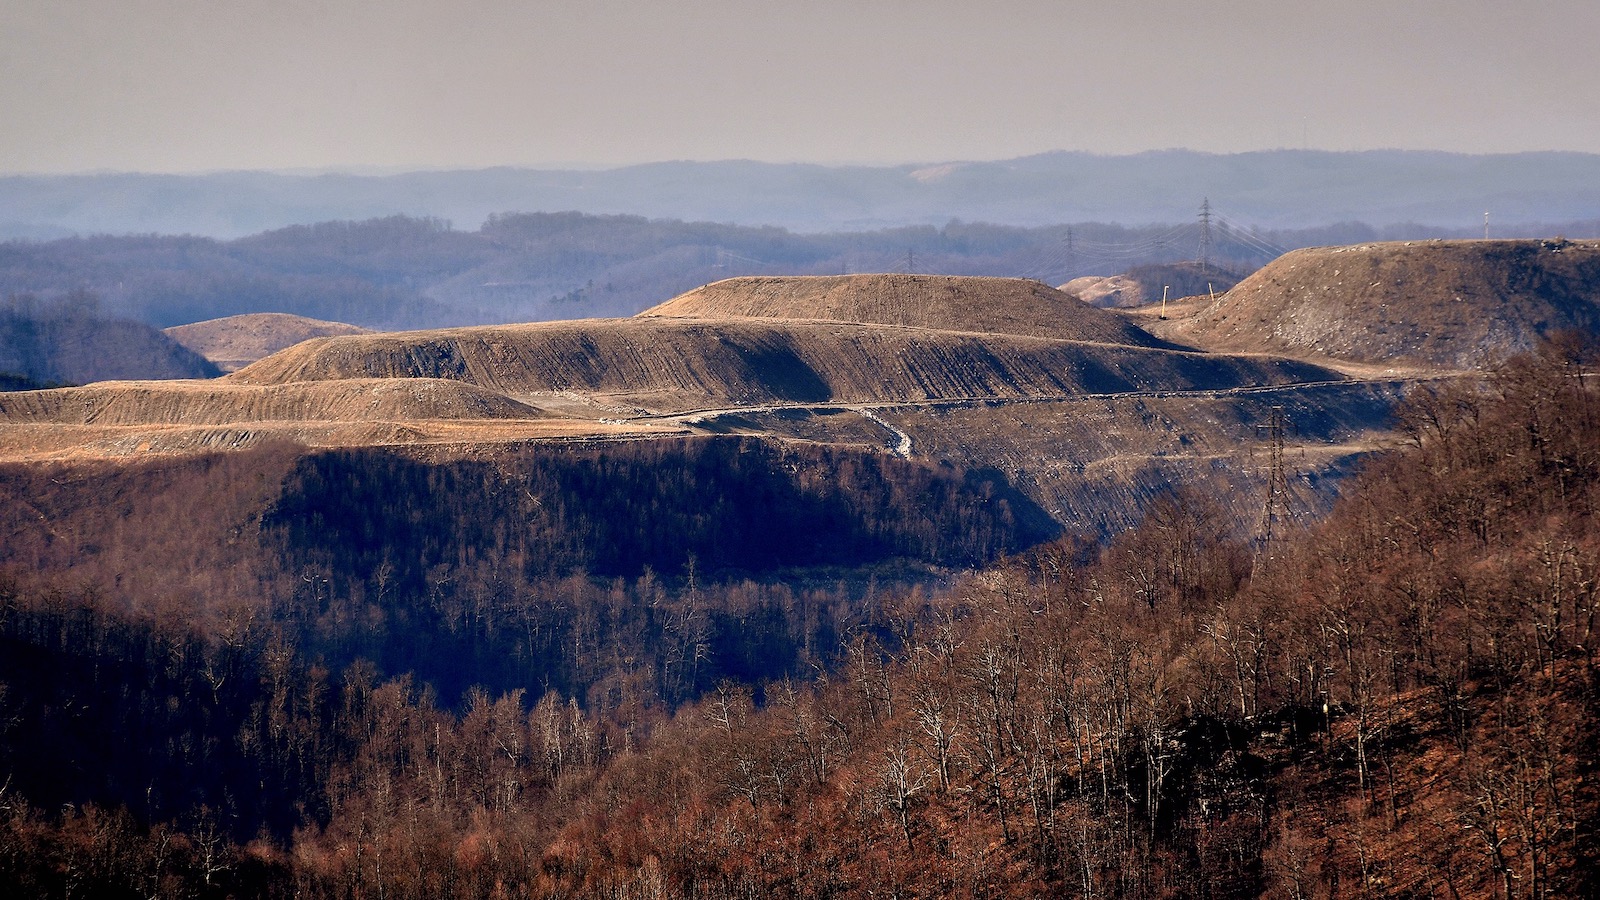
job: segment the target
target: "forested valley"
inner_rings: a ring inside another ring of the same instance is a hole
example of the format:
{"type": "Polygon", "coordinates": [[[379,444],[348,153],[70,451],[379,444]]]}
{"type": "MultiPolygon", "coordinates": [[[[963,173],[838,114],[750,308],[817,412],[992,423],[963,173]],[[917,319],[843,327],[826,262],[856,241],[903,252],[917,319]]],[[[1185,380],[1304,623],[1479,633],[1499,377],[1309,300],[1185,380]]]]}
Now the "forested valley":
{"type": "Polygon", "coordinates": [[[1122,535],[1053,534],[1035,510],[985,473],[734,438],[544,450],[502,467],[376,451],[300,454],[286,448],[146,465],[136,479],[110,467],[9,472],[7,569],[0,590],[0,881],[17,896],[316,897],[1577,897],[1600,894],[1596,624],[1600,609],[1600,408],[1591,355],[1562,344],[1500,366],[1484,379],[1416,389],[1400,417],[1401,445],[1371,458],[1329,516],[1264,543],[1236,533],[1211,498],[1179,486],[1122,535]],[[205,509],[167,499],[205,488],[205,509]]]}

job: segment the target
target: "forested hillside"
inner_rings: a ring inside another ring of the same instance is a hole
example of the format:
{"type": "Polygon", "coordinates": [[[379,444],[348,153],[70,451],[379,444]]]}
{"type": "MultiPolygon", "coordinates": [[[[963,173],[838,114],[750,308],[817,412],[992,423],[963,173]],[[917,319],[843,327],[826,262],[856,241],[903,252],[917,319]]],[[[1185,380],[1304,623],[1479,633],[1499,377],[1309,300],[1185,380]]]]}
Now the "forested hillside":
{"type": "Polygon", "coordinates": [[[296,651],[337,669],[365,657],[387,677],[410,671],[453,706],[469,686],[559,692],[607,705],[606,686],[628,680],[656,700],[675,703],[697,695],[724,677],[758,680],[811,671],[832,659],[838,634],[861,618],[871,595],[890,587],[933,583],[949,570],[982,565],[1055,536],[1059,527],[996,474],[909,462],[867,450],[722,437],[560,447],[534,446],[481,459],[379,448],[298,454],[282,446],[128,465],[93,462],[0,468],[0,562],[18,572],[66,572],[95,584],[110,608],[132,608],[193,623],[205,630],[277,629],[296,651]]]}
{"type": "Polygon", "coordinates": [[[97,297],[78,290],[52,300],[41,300],[30,295],[13,296],[0,303],[0,386],[7,390],[25,390],[106,380],[206,378],[221,374],[213,364],[146,324],[109,317],[103,313],[97,297]]]}
{"type": "MultiPolygon", "coordinates": [[[[776,228],[569,213],[495,214],[474,231],[457,230],[440,219],[396,217],[297,225],[226,241],[190,236],[103,236],[0,243],[0,297],[28,293],[48,298],[79,290],[92,292],[108,312],[164,328],[241,314],[286,313],[380,329],[415,328],[631,315],[687,290],[732,276],[904,272],[1025,277],[1056,285],[1082,274],[1116,275],[1132,265],[1198,258],[1201,251],[1199,224],[1141,226],[1089,223],[1024,228],[965,223],[805,235],[776,228]]],[[[1438,234],[1438,229],[1403,227],[1381,230],[1355,223],[1281,232],[1230,230],[1219,222],[1211,233],[1210,260],[1244,273],[1290,247],[1438,234]]]]}
{"type": "MultiPolygon", "coordinates": [[[[807,596],[715,572],[718,547],[772,538],[773,565],[826,561],[802,534],[851,547],[869,533],[914,557],[925,539],[899,504],[971,515],[962,492],[987,490],[975,476],[931,469],[874,475],[887,490],[878,526],[857,511],[832,524],[797,512],[721,533],[682,519],[684,565],[668,573],[649,555],[607,568],[602,556],[633,538],[589,530],[599,542],[560,548],[537,534],[477,534],[479,504],[507,506],[532,520],[612,513],[557,504],[563,484],[611,458],[585,449],[557,468],[508,480],[467,465],[425,472],[398,458],[335,454],[277,463],[283,486],[231,477],[239,458],[169,464],[165,478],[232,485],[200,525],[233,534],[209,559],[238,558],[250,532],[237,513],[275,497],[259,538],[291,554],[292,609],[233,602],[129,610],[92,560],[133,546],[75,550],[72,535],[39,532],[30,559],[89,551],[69,583],[36,562],[6,577],[0,597],[0,882],[19,895],[699,897],[1583,897],[1600,893],[1600,791],[1592,749],[1600,740],[1594,628],[1600,615],[1600,401],[1592,356],[1568,344],[1504,365],[1483,380],[1418,389],[1402,416],[1403,445],[1370,461],[1328,519],[1264,544],[1233,538],[1207,498],[1180,488],[1105,546],[1071,535],[985,567],[941,592],[843,585],[807,596]],[[805,649],[747,658],[796,660],[788,670],[741,671],[716,635],[805,634],[805,649]],[[582,695],[533,667],[570,642],[572,664],[609,658],[608,672],[582,695]],[[437,644],[396,656],[352,636],[404,630],[405,616],[428,617],[437,644]],[[538,605],[499,607],[497,578],[555,577],[538,605]],[[475,689],[408,672],[430,651],[449,656],[475,689]],[[412,579],[429,587],[427,603],[396,609],[384,593],[412,579]],[[375,529],[389,502],[417,514],[407,527],[375,529]],[[561,577],[567,558],[595,567],[598,578],[561,577]],[[513,645],[529,647],[527,662],[491,670],[513,645]],[[643,625],[606,618],[624,609],[643,625]]],[[[76,508],[116,521],[129,481],[84,470],[38,474],[31,500],[48,521],[76,508]]],[[[693,486],[704,504],[782,485],[742,472],[731,454],[770,451],[726,441],[672,450],[727,474],[693,486]]],[[[831,488],[803,474],[839,469],[805,452],[765,463],[827,509],[831,488]]],[[[174,570],[173,590],[206,595],[205,578],[174,570]]],[[[650,495],[642,458],[638,477],[610,481],[650,495]]],[[[166,534],[148,552],[177,552],[184,539],[166,534]]]]}

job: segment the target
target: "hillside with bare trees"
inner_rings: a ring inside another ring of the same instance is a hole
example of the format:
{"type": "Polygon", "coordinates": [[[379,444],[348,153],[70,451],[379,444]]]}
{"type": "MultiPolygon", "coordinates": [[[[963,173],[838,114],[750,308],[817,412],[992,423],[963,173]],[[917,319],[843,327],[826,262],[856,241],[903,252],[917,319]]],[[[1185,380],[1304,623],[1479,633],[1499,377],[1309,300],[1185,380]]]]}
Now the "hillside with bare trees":
{"type": "MultiPolygon", "coordinates": [[[[1402,446],[1370,461],[1328,518],[1262,547],[1231,538],[1208,497],[1180,489],[1150,508],[1142,525],[1103,545],[1069,536],[958,580],[947,591],[884,596],[854,621],[810,598],[764,596],[754,584],[736,605],[696,605],[706,586],[691,567],[675,584],[643,578],[625,589],[565,581],[555,609],[593,610],[597,617],[558,640],[615,641],[619,655],[653,632],[666,638],[660,656],[618,658],[616,675],[580,699],[562,682],[437,694],[430,681],[373,665],[371,655],[332,671],[290,625],[426,614],[385,606],[383,585],[408,578],[381,546],[314,538],[308,545],[359,549],[379,577],[367,610],[327,606],[332,587],[306,575],[294,619],[233,615],[205,628],[165,611],[129,612],[95,591],[11,577],[0,583],[5,785],[0,820],[0,881],[30,895],[148,891],[205,896],[850,896],[1577,897],[1594,895],[1600,810],[1591,752],[1600,730],[1595,701],[1600,413],[1589,354],[1553,347],[1474,380],[1418,393],[1401,412],[1402,446]],[[761,622],[785,609],[840,624],[824,675],[734,673],[673,708],[659,703],[655,678],[709,664],[694,647],[770,631],[761,622]],[[114,755],[97,735],[129,736],[114,755]]],[[[435,626],[456,663],[485,666],[496,656],[462,656],[453,636],[495,617],[511,640],[540,642],[560,618],[531,621],[479,600],[435,626]]],[[[323,461],[292,476],[300,485],[350,479],[323,461]]],[[[310,525],[320,504],[273,514],[310,525]]]]}
{"type": "Polygon", "coordinates": [[[11,296],[0,303],[0,375],[18,381],[10,390],[118,379],[163,379],[206,378],[219,374],[218,369],[206,359],[146,324],[106,316],[95,296],[81,292],[46,301],[30,295],[11,296]]]}

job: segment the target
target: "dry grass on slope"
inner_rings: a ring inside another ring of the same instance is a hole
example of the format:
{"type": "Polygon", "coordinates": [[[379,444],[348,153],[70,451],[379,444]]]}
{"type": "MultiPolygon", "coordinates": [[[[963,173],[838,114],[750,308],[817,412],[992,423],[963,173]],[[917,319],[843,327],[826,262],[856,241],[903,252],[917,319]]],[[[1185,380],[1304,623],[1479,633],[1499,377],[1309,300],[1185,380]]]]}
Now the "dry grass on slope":
{"type": "Polygon", "coordinates": [[[287,421],[249,422],[226,425],[90,425],[20,424],[0,426],[0,463],[143,458],[164,455],[190,455],[277,445],[302,448],[403,447],[423,458],[469,455],[491,458],[507,446],[521,446],[528,442],[581,443],[634,440],[685,434],[685,428],[644,424],[608,424],[566,419],[531,420],[431,420],[350,422],[328,421],[287,421]]]}
{"type": "Polygon", "coordinates": [[[415,420],[537,419],[546,415],[537,408],[462,382],[436,379],[353,379],[347,380],[259,386],[213,381],[135,382],[106,382],[84,387],[0,394],[0,424],[118,425],[216,425],[276,421],[307,422],[385,422],[415,420]]]}
{"type": "Polygon", "coordinates": [[[643,317],[714,319],[747,318],[832,321],[913,327],[949,331],[1021,335],[1139,346],[1158,346],[1160,342],[1127,322],[1080,302],[1076,297],[1029,279],[889,274],[835,276],[745,277],[722,280],[691,291],[639,314],[643,317]]]}
{"type": "Polygon", "coordinates": [[[1456,370],[1477,368],[1536,346],[1540,338],[1565,328],[1600,334],[1600,241],[1433,241],[1307,249],[1291,252],[1249,277],[1214,304],[1163,330],[1164,336],[1211,350],[1264,352],[1376,364],[1456,370]]]}
{"type": "Polygon", "coordinates": [[[1107,344],[838,323],[646,318],[488,327],[326,339],[301,344],[229,376],[229,380],[251,384],[363,378],[440,378],[460,380],[519,398],[571,392],[634,405],[642,413],[782,403],[872,403],[967,398],[1016,398],[1155,390],[1230,389],[1242,386],[1336,379],[1332,372],[1305,364],[1265,358],[1228,357],[1107,344]]]}
{"type": "Polygon", "coordinates": [[[165,333],[179,343],[210,360],[224,371],[232,371],[308,339],[320,337],[368,333],[368,329],[342,323],[325,321],[284,313],[257,313],[224,317],[165,329],[165,333]]]}

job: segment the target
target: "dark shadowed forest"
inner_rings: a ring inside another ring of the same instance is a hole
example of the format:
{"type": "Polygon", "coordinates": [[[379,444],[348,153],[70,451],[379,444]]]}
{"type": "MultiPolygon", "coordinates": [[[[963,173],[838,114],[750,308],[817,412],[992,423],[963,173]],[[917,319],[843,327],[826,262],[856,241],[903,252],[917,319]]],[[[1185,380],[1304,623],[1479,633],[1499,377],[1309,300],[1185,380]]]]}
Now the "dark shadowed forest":
{"type": "Polygon", "coordinates": [[[723,438],[643,451],[601,448],[534,454],[510,468],[362,453],[217,459],[145,474],[144,484],[232,486],[176,533],[137,543],[152,560],[128,564],[131,542],[94,523],[131,499],[113,473],[63,469],[17,489],[47,521],[81,522],[82,535],[12,526],[11,570],[0,583],[0,881],[13,896],[506,897],[1583,897],[1600,895],[1600,719],[1595,628],[1600,611],[1600,402],[1591,357],[1563,344],[1506,364],[1481,380],[1417,390],[1403,409],[1400,446],[1371,458],[1327,517],[1265,543],[1232,534],[1211,498],[1180,488],[1152,506],[1141,526],[1106,541],[1048,534],[1002,483],[975,473],[723,438]]]}
{"type": "Polygon", "coordinates": [[[814,671],[836,652],[839,636],[886,587],[934,583],[953,567],[980,566],[1056,535],[1059,527],[997,475],[904,461],[878,453],[735,436],[518,450],[497,455],[493,464],[468,458],[424,461],[403,451],[372,449],[301,454],[280,447],[131,466],[101,463],[6,467],[1,489],[10,511],[5,559],[20,572],[63,572],[98,586],[108,603],[215,631],[276,634],[300,654],[336,670],[362,658],[389,675],[411,672],[452,705],[469,689],[549,691],[615,705],[618,682],[639,682],[652,700],[672,704],[693,698],[728,676],[751,682],[814,671]]]}

